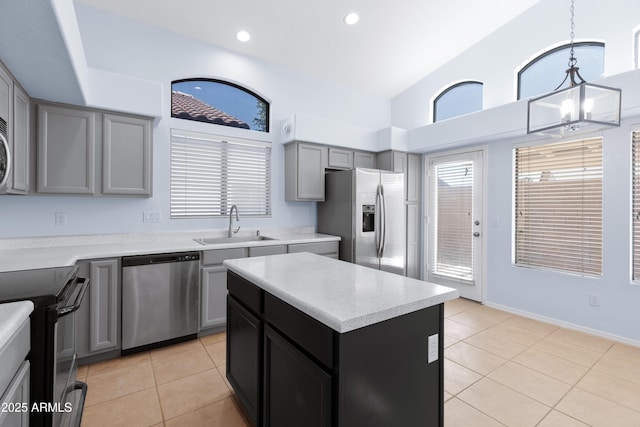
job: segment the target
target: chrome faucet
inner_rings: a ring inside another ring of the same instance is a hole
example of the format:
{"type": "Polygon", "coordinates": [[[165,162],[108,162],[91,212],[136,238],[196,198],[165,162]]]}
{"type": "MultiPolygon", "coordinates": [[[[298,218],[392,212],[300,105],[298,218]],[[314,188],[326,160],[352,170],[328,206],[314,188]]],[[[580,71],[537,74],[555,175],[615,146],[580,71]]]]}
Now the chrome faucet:
{"type": "Polygon", "coordinates": [[[228,237],[231,238],[234,234],[238,232],[240,228],[239,226],[235,229],[232,228],[233,222],[233,212],[235,209],[236,221],[239,221],[239,214],[237,206],[235,204],[231,206],[229,213],[229,220],[228,237]]]}

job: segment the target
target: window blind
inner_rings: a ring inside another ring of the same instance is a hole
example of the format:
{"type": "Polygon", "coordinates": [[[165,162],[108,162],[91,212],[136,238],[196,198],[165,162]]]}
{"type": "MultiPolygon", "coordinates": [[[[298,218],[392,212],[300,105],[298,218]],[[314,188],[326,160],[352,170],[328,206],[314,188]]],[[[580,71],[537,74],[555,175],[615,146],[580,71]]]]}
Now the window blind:
{"type": "Polygon", "coordinates": [[[433,274],[444,276],[466,281],[473,281],[473,235],[472,224],[474,219],[473,206],[473,162],[454,162],[435,165],[434,171],[434,191],[432,191],[432,202],[435,209],[435,241],[433,255],[433,274]]]}
{"type": "Polygon", "coordinates": [[[640,281],[640,131],[636,131],[632,133],[632,160],[633,164],[632,171],[632,222],[633,244],[633,280],[640,281]]]}
{"type": "Polygon", "coordinates": [[[601,275],[602,271],[602,138],[564,142],[515,149],[515,263],[522,265],[578,273],[584,275],[601,275]]]}
{"type": "Polygon", "coordinates": [[[231,139],[209,134],[171,129],[171,158],[170,175],[171,183],[170,210],[172,218],[204,217],[228,215],[230,207],[235,204],[242,216],[271,216],[271,143],[267,142],[235,138],[231,139]]]}

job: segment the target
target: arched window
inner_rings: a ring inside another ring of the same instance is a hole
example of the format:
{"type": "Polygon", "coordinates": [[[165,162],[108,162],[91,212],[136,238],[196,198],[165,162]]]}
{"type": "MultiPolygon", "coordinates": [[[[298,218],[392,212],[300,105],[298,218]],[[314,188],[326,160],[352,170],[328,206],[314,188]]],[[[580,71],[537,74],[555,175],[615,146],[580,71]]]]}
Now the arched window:
{"type": "MultiPolygon", "coordinates": [[[[569,68],[570,45],[564,45],[548,51],[537,57],[522,68],[518,73],[518,99],[524,99],[554,91],[565,77],[564,71],[569,68]]],[[[574,43],[574,54],[582,77],[589,82],[602,78],[604,71],[604,43],[594,42],[574,43]]],[[[568,87],[567,80],[561,88],[568,87]]]]}
{"type": "Polygon", "coordinates": [[[477,111],[482,110],[483,102],[483,84],[475,81],[465,81],[451,86],[440,93],[433,102],[433,121],[435,122],[477,111]]]}
{"type": "Polygon", "coordinates": [[[639,30],[635,32],[634,45],[635,48],[634,51],[635,58],[634,59],[636,68],[640,68],[640,30],[639,30]]]}
{"type": "Polygon", "coordinates": [[[172,82],[171,116],[177,118],[259,131],[264,132],[269,132],[269,113],[270,105],[264,98],[245,88],[233,83],[212,79],[185,79],[172,82]]]}

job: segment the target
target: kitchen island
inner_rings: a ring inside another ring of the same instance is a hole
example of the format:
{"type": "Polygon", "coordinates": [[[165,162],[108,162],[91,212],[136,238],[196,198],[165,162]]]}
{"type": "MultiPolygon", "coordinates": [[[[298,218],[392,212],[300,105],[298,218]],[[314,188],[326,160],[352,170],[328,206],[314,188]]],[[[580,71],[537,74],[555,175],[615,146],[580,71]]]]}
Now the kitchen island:
{"type": "Polygon", "coordinates": [[[228,270],[227,377],[253,426],[286,426],[293,425],[316,426],[442,426],[444,417],[443,392],[443,334],[444,302],[456,298],[459,293],[453,289],[308,253],[300,253],[224,261],[228,270]]]}

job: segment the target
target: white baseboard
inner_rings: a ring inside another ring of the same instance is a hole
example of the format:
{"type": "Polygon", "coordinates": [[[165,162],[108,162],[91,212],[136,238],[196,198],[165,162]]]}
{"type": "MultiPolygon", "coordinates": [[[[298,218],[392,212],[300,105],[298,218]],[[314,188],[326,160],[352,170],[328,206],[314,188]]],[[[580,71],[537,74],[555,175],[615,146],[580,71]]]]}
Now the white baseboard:
{"type": "Polygon", "coordinates": [[[484,302],[483,304],[489,307],[496,309],[547,323],[553,324],[557,326],[582,332],[633,346],[640,347],[640,341],[631,339],[624,337],[589,328],[579,325],[544,316],[537,314],[515,309],[511,307],[488,302],[484,302]]]}

